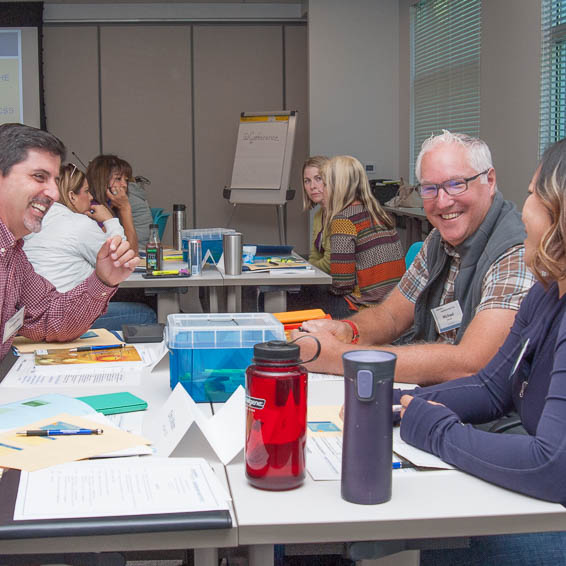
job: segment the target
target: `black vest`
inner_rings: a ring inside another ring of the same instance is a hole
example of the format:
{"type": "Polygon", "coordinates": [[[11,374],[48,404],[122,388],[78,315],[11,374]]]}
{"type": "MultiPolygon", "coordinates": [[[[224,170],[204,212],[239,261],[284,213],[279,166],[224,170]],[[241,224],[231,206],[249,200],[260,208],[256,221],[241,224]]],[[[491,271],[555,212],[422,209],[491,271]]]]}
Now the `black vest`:
{"type": "MultiPolygon", "coordinates": [[[[508,249],[524,242],[526,235],[520,215],[513,204],[505,200],[497,190],[495,196],[486,216],[476,232],[455,248],[461,259],[460,268],[455,280],[454,299],[458,301],[463,313],[462,323],[457,332],[455,343],[459,343],[468,325],[474,316],[475,310],[481,299],[482,282],[486,273],[493,263],[508,249]]],[[[425,341],[436,342],[439,337],[431,310],[439,306],[440,300],[449,271],[451,257],[446,253],[437,229],[431,233],[426,258],[429,277],[427,284],[417,299],[415,306],[414,325],[409,334],[404,337],[403,342],[425,341]]]]}

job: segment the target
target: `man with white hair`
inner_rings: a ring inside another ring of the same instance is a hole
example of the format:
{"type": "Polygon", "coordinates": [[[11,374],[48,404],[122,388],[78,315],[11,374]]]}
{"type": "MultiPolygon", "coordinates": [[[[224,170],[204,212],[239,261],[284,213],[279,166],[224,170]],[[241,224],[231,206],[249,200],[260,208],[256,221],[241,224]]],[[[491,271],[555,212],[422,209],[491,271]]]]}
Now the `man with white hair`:
{"type": "MultiPolygon", "coordinates": [[[[424,142],[416,163],[416,173],[427,219],[434,227],[414,261],[397,286],[381,304],[361,311],[348,320],[316,320],[303,323],[303,329],[317,337],[322,345],[321,356],[308,366],[309,370],[342,374],[342,353],[356,349],[377,349],[391,351],[397,355],[395,380],[427,385],[473,374],[486,365],[505,340],[521,302],[534,281],[524,262],[524,228],[519,214],[512,203],[504,200],[496,185],[496,176],[488,146],[480,139],[444,131],[441,135],[433,136],[424,142]]],[[[301,340],[301,359],[310,359],[313,340],[301,340]]]]}

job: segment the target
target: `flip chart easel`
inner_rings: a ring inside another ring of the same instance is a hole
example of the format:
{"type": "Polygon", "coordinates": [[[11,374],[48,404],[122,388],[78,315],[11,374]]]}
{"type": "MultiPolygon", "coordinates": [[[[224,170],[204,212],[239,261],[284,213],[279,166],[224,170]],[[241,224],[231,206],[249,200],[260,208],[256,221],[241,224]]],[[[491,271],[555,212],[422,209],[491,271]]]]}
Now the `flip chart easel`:
{"type": "Polygon", "coordinates": [[[273,111],[269,112],[241,112],[234,162],[230,186],[224,189],[223,196],[235,206],[239,204],[273,205],[277,207],[280,244],[286,244],[286,203],[294,197],[295,191],[289,188],[289,182],[292,160],[296,125],[297,111],[273,111]]]}

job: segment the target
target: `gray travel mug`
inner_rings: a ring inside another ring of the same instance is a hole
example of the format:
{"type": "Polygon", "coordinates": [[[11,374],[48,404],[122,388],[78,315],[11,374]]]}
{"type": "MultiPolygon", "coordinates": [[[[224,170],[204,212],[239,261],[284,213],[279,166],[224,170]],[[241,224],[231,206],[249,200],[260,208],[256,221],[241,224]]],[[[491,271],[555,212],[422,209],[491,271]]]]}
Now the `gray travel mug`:
{"type": "Polygon", "coordinates": [[[386,502],[391,498],[392,466],[392,409],[393,383],[396,355],[389,352],[370,350],[360,350],[343,353],[345,396],[341,486],[341,497],[347,501],[359,504],[374,504],[386,502]]]}
{"type": "Polygon", "coordinates": [[[224,263],[225,275],[240,275],[242,271],[242,234],[237,232],[223,233],[223,245],[224,263]]]}
{"type": "Polygon", "coordinates": [[[182,236],[181,232],[186,228],[186,206],[183,204],[173,204],[173,220],[172,224],[173,238],[173,248],[177,250],[182,250],[182,236]]]}

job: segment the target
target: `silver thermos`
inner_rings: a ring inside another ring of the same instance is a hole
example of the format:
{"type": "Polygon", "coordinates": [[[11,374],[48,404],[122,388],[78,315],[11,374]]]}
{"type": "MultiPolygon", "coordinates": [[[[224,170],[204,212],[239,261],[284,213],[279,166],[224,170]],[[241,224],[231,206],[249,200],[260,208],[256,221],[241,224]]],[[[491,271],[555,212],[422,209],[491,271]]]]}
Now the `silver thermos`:
{"type": "Polygon", "coordinates": [[[182,246],[181,231],[186,228],[186,206],[183,204],[173,204],[173,225],[173,245],[174,249],[181,250],[182,246]]]}

